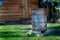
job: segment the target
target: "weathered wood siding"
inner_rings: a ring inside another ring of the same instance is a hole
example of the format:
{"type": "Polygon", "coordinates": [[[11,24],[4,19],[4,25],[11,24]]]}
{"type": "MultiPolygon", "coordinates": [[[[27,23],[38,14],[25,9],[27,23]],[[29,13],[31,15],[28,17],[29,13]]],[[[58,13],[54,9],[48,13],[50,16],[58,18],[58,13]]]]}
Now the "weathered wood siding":
{"type": "Polygon", "coordinates": [[[20,20],[28,18],[32,19],[30,18],[32,17],[31,10],[34,9],[38,8],[38,0],[3,0],[3,4],[0,8],[0,21],[9,21],[20,20]]]}
{"type": "Polygon", "coordinates": [[[31,5],[32,9],[37,9],[38,7],[38,0],[31,0],[31,5]]]}
{"type": "Polygon", "coordinates": [[[30,18],[31,14],[31,11],[30,0],[3,0],[3,4],[0,8],[0,21],[8,21],[21,20],[26,18],[30,18]]]}

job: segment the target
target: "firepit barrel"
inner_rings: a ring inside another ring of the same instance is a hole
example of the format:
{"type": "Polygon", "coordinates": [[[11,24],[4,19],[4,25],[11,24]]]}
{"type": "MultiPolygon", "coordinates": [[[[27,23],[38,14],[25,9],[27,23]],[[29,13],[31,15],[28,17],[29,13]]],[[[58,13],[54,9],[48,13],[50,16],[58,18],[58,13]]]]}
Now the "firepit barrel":
{"type": "Polygon", "coordinates": [[[37,10],[33,9],[32,12],[32,29],[33,31],[37,31],[41,32],[46,30],[47,28],[47,18],[46,13],[47,13],[45,8],[41,8],[37,10]]]}

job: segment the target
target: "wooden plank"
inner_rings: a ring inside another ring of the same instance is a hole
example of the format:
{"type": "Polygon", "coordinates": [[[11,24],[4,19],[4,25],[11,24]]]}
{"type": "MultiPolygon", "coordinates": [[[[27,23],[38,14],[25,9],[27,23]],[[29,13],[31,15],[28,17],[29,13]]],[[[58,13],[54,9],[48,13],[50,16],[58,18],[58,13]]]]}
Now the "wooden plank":
{"type": "Polygon", "coordinates": [[[3,5],[4,6],[0,7],[0,17],[2,21],[2,19],[5,20],[5,19],[8,20],[12,19],[12,20],[20,19],[20,20],[24,18],[29,18],[29,15],[31,15],[31,6],[30,1],[32,0],[3,0],[3,5]],[[3,17],[3,15],[4,15],[4,16],[3,17]],[[15,19],[15,18],[16,18],[17,19],[15,19]]]}

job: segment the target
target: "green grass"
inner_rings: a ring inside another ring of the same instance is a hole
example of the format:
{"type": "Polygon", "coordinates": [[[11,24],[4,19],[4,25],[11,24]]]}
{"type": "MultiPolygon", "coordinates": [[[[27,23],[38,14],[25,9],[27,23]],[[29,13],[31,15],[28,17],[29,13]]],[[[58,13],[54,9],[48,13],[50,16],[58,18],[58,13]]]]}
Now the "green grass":
{"type": "Polygon", "coordinates": [[[56,23],[48,23],[47,26],[53,27],[60,26],[60,24],[56,23]]]}
{"type": "Polygon", "coordinates": [[[35,35],[28,35],[27,32],[29,32],[29,30],[32,29],[29,27],[30,25],[0,25],[0,40],[60,40],[60,34],[59,34],[60,32],[59,31],[60,31],[60,24],[52,24],[50,23],[48,24],[48,27],[51,27],[51,29],[53,29],[52,32],[50,33],[50,34],[48,34],[44,36],[40,36],[39,37],[35,35]],[[51,34],[51,33],[53,33],[51,34]],[[58,32],[59,32],[59,33],[58,32]]]}

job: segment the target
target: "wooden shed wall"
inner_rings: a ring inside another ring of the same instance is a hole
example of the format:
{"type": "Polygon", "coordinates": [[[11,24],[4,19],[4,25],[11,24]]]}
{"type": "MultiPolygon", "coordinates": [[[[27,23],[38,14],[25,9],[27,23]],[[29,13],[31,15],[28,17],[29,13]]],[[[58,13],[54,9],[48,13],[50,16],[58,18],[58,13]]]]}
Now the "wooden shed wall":
{"type": "Polygon", "coordinates": [[[31,0],[31,8],[34,9],[38,9],[38,0],[31,0]]]}
{"type": "Polygon", "coordinates": [[[3,5],[0,7],[0,21],[13,21],[13,20],[20,20],[25,18],[28,18],[28,15],[29,15],[30,18],[31,12],[30,11],[31,11],[31,7],[29,6],[30,5],[30,1],[27,0],[3,0],[3,5]],[[29,14],[28,14],[29,13],[29,14]]]}
{"type": "Polygon", "coordinates": [[[34,9],[38,8],[38,0],[3,0],[3,4],[0,8],[0,21],[9,21],[20,20],[28,18],[31,18],[32,14],[31,15],[31,10],[34,9]]]}

